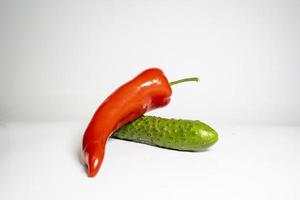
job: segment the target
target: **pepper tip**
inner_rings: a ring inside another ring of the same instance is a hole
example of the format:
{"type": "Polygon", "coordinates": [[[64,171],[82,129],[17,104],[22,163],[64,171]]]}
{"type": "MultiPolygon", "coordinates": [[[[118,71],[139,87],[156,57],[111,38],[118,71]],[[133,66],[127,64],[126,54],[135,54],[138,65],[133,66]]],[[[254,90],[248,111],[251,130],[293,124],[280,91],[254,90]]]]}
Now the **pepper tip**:
{"type": "Polygon", "coordinates": [[[95,177],[99,170],[103,160],[104,155],[104,151],[96,144],[88,144],[84,150],[83,153],[84,160],[87,166],[87,173],[89,177],[95,177]],[[94,147],[98,146],[97,147],[97,148],[94,147]]]}

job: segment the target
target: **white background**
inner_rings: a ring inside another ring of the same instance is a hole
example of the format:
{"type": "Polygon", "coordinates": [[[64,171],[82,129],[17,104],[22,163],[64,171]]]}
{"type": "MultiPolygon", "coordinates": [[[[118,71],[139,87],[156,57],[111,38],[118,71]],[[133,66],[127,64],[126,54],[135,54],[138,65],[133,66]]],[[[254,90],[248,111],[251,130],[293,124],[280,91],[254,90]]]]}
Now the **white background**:
{"type": "Polygon", "coordinates": [[[109,197],[132,199],[149,198],[183,199],[187,197],[212,199],[299,199],[300,136],[300,2],[296,0],[224,1],[209,0],[187,1],[140,0],[118,1],[107,0],[93,1],[41,1],[1,0],[0,5],[0,194],[0,199],[32,199],[68,197],[109,199],[109,197]],[[153,66],[161,67],[170,81],[195,75],[201,78],[199,83],[188,83],[174,87],[172,101],[166,108],[151,112],[151,114],[167,117],[199,119],[213,126],[219,132],[220,140],[210,151],[193,154],[172,151],[111,139],[100,175],[93,179],[87,178],[84,169],[79,160],[81,137],[87,124],[98,105],[116,88],[143,70],[153,66]]]}
{"type": "Polygon", "coordinates": [[[163,110],[159,110],[155,114],[179,117],[198,118],[216,123],[256,123],[300,125],[300,94],[299,90],[300,80],[299,76],[300,70],[300,1],[152,1],[16,1],[1,1],[0,73],[1,77],[0,81],[1,99],[0,116],[1,120],[62,120],[77,119],[81,120],[89,118],[101,101],[114,89],[144,69],[153,66],[161,67],[170,80],[191,76],[200,76],[201,84],[187,84],[174,88],[173,102],[163,110]],[[175,110],[181,107],[185,109],[179,113],[175,110]]]}

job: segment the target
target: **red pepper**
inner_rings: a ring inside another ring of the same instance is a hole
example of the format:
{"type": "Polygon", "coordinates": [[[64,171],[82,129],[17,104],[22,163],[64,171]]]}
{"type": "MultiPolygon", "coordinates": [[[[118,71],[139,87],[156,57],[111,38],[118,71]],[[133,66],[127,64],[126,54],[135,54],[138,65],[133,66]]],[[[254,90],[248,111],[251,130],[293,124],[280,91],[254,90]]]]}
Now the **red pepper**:
{"type": "Polygon", "coordinates": [[[144,71],[134,78],[120,87],[107,98],[99,107],[95,113],[88,126],[83,137],[82,150],[83,159],[88,167],[88,174],[91,178],[96,175],[102,163],[104,155],[106,142],[112,133],[125,124],[139,117],[148,111],[165,106],[169,103],[172,92],[170,85],[185,81],[196,80],[195,78],[175,81],[170,84],[164,74],[163,71],[157,68],[151,68],[144,71]]]}

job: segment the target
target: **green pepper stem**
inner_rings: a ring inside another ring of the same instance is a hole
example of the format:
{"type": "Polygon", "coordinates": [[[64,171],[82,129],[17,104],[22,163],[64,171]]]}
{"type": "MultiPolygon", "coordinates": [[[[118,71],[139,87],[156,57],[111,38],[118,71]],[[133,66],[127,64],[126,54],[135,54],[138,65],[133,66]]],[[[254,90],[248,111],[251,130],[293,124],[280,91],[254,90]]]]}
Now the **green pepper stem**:
{"type": "Polygon", "coordinates": [[[197,77],[189,77],[191,78],[186,78],[174,81],[169,82],[170,86],[171,86],[184,82],[188,82],[193,81],[198,82],[199,80],[199,78],[197,77]]]}

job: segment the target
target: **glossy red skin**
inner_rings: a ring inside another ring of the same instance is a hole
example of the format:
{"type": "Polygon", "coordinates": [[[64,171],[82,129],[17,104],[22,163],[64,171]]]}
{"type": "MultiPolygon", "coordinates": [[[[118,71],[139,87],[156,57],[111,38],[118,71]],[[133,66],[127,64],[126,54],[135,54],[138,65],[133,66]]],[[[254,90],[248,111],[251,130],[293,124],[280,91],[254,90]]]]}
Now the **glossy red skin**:
{"type": "Polygon", "coordinates": [[[172,91],[168,81],[163,72],[163,71],[158,68],[151,68],[144,71],[130,81],[121,86],[106,99],[99,107],[95,113],[88,126],[83,137],[82,150],[83,159],[87,165],[88,176],[93,177],[96,175],[99,170],[103,160],[107,140],[113,132],[125,124],[139,117],[148,111],[165,106],[170,102],[170,98],[172,91]]]}

